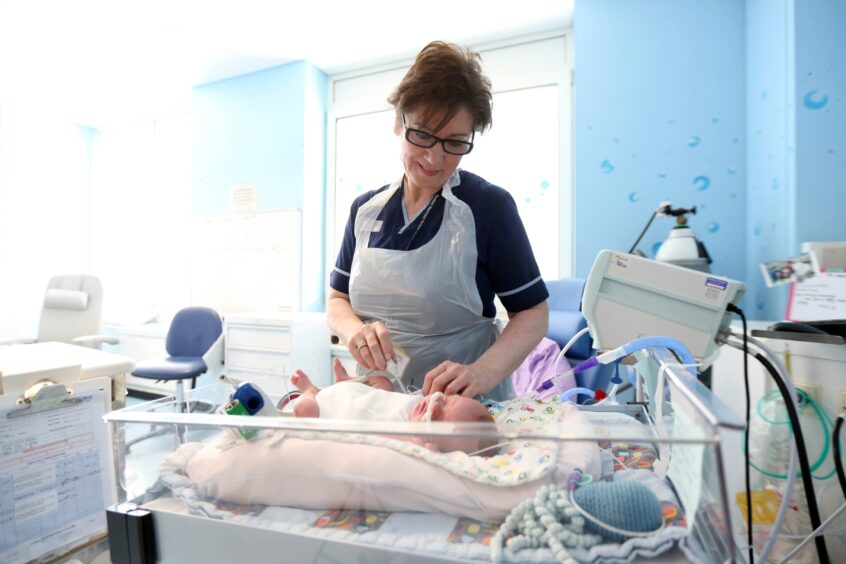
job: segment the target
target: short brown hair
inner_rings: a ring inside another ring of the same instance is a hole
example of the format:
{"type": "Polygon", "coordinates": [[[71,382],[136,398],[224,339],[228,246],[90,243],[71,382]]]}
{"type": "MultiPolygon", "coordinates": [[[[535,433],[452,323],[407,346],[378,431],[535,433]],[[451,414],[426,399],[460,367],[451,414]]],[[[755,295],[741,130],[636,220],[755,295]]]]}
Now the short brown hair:
{"type": "Polygon", "coordinates": [[[398,116],[417,108],[424,110],[423,119],[427,120],[440,111],[447,111],[435,131],[441,128],[462,108],[466,108],[473,117],[474,131],[483,132],[492,125],[492,97],[490,80],[483,74],[480,55],[469,49],[441,41],[433,41],[423,48],[402,80],[387,100],[396,109],[398,116]]]}

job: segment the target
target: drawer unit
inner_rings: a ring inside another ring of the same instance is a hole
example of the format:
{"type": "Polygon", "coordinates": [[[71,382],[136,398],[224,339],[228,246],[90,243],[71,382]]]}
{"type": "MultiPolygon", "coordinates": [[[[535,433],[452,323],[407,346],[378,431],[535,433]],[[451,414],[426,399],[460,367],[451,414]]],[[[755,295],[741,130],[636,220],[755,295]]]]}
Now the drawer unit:
{"type": "Polygon", "coordinates": [[[224,359],[225,373],[235,378],[271,383],[275,377],[279,379],[280,388],[288,387],[288,379],[295,370],[302,369],[319,388],[331,384],[330,336],[324,313],[296,312],[259,313],[231,315],[224,320],[225,350],[224,359]]]}
{"type": "Polygon", "coordinates": [[[289,325],[265,326],[256,326],[236,324],[233,323],[227,332],[227,340],[230,346],[235,347],[262,348],[274,351],[290,351],[291,345],[291,330],[289,325]]]}
{"type": "Polygon", "coordinates": [[[276,351],[268,349],[252,349],[232,346],[227,348],[225,363],[231,373],[232,370],[237,370],[260,371],[279,374],[292,372],[297,369],[291,367],[290,356],[287,351],[276,351]]]}

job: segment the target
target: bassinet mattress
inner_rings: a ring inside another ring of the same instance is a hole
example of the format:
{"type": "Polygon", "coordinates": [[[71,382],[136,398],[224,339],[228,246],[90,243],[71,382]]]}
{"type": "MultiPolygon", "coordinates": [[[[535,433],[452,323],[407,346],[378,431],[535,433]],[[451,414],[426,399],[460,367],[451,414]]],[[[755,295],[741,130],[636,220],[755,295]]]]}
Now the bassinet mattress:
{"type": "MultiPolygon", "coordinates": [[[[209,443],[187,443],[162,462],[162,472],[183,473],[189,478],[200,496],[238,504],[257,504],[315,509],[344,509],[395,512],[410,511],[444,514],[494,522],[501,521],[520,501],[531,496],[544,483],[564,483],[575,467],[593,475],[600,474],[600,452],[595,443],[584,441],[519,441],[495,457],[468,456],[462,452],[434,453],[412,443],[381,437],[370,437],[352,434],[334,434],[330,440],[323,434],[272,431],[268,436],[250,441],[232,441],[226,432],[209,443]]],[[[581,425],[587,425],[587,419],[571,404],[556,404],[549,409],[513,410],[508,413],[531,413],[531,424],[543,423],[544,419],[581,425]]]]}
{"type": "MultiPolygon", "coordinates": [[[[357,544],[425,554],[440,558],[483,561],[490,559],[490,541],[503,519],[484,519],[452,515],[439,511],[376,510],[372,509],[306,509],[297,507],[231,502],[212,497],[175,466],[163,469],[161,482],[193,513],[236,523],[256,526],[292,534],[305,534],[318,538],[349,543],[352,549],[357,544]]],[[[636,558],[654,557],[669,550],[688,534],[686,518],[670,486],[651,471],[649,461],[653,460],[655,452],[650,445],[619,444],[602,441],[603,452],[612,456],[603,456],[601,475],[605,479],[641,481],[657,494],[663,508],[665,527],[661,533],[647,538],[633,538],[621,544],[608,543],[595,546],[590,549],[570,549],[570,553],[581,562],[628,562],[636,558]]],[[[512,553],[506,549],[504,556],[508,561],[531,562],[546,562],[554,560],[552,552],[544,547],[512,553]]],[[[531,496],[535,490],[526,493],[527,484],[513,490],[515,498],[519,495],[531,496]]],[[[682,559],[696,561],[696,555],[681,547],[686,552],[682,559]]],[[[520,499],[511,506],[503,505],[503,510],[510,510],[520,499]]]]}

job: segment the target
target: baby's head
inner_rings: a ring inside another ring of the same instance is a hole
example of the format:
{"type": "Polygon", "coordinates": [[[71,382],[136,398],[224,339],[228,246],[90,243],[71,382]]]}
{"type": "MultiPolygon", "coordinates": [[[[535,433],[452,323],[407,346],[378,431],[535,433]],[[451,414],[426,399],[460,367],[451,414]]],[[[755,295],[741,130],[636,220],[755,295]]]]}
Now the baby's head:
{"type": "MultiPolygon", "coordinates": [[[[424,397],[414,406],[410,416],[411,421],[433,421],[456,422],[482,423],[489,424],[495,430],[495,422],[486,407],[476,400],[467,397],[455,395],[445,395],[439,391],[424,397]]],[[[495,444],[495,439],[487,438],[434,436],[428,439],[436,449],[442,452],[458,450],[471,453],[487,448],[495,444]]],[[[488,451],[484,454],[493,454],[488,451]]]]}

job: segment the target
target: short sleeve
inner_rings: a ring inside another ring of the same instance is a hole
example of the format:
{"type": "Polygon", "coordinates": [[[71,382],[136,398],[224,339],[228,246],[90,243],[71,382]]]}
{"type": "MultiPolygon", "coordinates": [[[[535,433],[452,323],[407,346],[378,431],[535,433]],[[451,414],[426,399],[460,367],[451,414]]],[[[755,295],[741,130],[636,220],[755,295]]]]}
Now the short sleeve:
{"type": "Polygon", "coordinates": [[[513,313],[531,308],[547,299],[549,294],[543,281],[527,234],[513,198],[506,190],[496,190],[496,203],[492,207],[491,222],[488,226],[487,248],[485,254],[493,291],[499,298],[506,310],[513,313]]]}
{"type": "Polygon", "coordinates": [[[345,294],[349,294],[349,287],[350,275],[356,243],[354,229],[355,219],[360,202],[357,198],[353,203],[351,207],[342,242],[334,267],[330,273],[329,282],[331,288],[345,294]]]}

